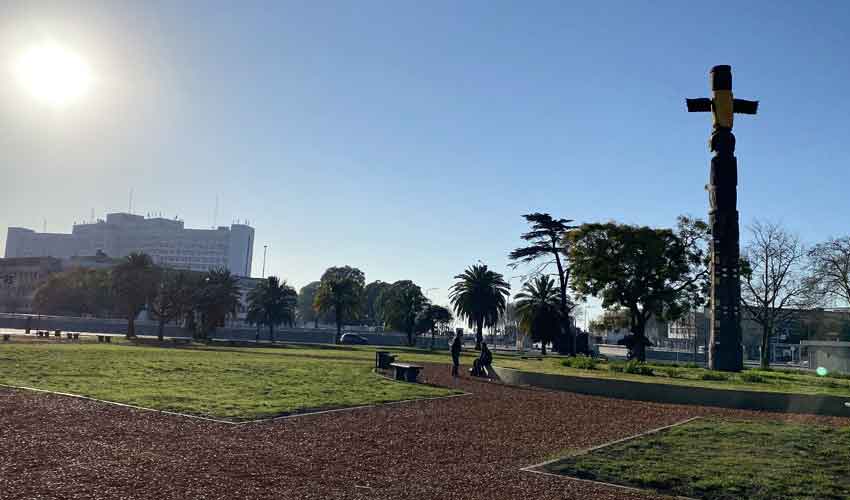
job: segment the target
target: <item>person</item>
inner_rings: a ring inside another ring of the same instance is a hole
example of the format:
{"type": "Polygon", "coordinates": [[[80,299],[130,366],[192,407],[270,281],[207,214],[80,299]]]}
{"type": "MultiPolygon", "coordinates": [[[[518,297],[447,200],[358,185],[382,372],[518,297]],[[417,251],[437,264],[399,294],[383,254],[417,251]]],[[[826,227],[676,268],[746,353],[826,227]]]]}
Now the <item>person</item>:
{"type": "Polygon", "coordinates": [[[452,377],[459,377],[459,361],[462,348],[462,335],[460,332],[456,332],[455,336],[451,344],[452,368],[452,377]]]}
{"type": "Polygon", "coordinates": [[[471,370],[471,375],[481,377],[485,377],[489,376],[488,369],[492,362],[492,353],[488,348],[486,343],[482,343],[481,353],[478,359],[474,360],[473,367],[471,370]]]}

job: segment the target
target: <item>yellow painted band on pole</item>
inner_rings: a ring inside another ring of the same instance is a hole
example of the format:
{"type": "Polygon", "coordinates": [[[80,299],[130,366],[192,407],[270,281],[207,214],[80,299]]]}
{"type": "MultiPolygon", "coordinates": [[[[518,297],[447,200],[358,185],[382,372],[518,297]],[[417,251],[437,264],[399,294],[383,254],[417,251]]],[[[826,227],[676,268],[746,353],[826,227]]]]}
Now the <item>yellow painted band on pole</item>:
{"type": "Polygon", "coordinates": [[[734,109],[733,108],[733,96],[731,90],[714,90],[713,107],[714,124],[721,127],[732,128],[733,124],[734,109]]]}

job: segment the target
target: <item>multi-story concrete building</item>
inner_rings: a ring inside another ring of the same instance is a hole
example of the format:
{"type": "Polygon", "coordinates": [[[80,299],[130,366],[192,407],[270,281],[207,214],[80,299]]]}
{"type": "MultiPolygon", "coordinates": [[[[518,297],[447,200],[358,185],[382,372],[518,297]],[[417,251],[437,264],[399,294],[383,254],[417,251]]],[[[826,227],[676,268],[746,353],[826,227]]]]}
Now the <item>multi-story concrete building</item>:
{"type": "Polygon", "coordinates": [[[226,268],[238,276],[250,276],[253,254],[254,228],[243,224],[234,224],[229,227],[221,226],[216,229],[186,229],[182,220],[158,219],[123,213],[114,213],[94,223],[74,225],[70,234],[60,233],[40,233],[27,228],[9,227],[7,235],[5,257],[44,257],[67,258],[78,256],[90,256],[102,252],[112,257],[122,257],[134,252],[144,252],[151,256],[156,264],[174,268],[196,271],[204,271],[214,268],[226,268]]]}

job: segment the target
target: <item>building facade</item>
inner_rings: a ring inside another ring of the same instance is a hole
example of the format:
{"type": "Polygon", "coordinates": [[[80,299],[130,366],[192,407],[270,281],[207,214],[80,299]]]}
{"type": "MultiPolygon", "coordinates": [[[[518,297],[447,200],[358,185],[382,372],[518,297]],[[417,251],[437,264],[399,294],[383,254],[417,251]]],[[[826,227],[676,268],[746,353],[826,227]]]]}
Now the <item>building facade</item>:
{"type": "Polygon", "coordinates": [[[70,234],[60,233],[41,233],[25,228],[12,227],[8,229],[5,258],[40,257],[68,258],[97,255],[99,251],[113,257],[122,257],[134,252],[143,252],[149,255],[156,264],[172,268],[196,271],[205,271],[215,268],[225,268],[238,276],[250,276],[253,256],[254,228],[244,224],[234,224],[229,227],[222,226],[211,230],[185,228],[183,221],[160,218],[151,218],[125,213],[114,213],[94,223],[74,225],[70,234]]]}

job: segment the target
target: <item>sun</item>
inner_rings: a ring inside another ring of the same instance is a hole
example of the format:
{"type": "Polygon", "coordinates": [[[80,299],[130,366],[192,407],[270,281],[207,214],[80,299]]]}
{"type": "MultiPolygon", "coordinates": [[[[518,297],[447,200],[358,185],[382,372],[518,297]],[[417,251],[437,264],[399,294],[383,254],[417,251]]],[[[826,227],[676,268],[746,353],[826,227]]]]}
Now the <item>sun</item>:
{"type": "Polygon", "coordinates": [[[64,106],[77,100],[86,94],[92,83],[92,76],[90,68],[78,54],[55,43],[48,43],[28,48],[17,60],[15,66],[15,72],[18,80],[25,90],[39,101],[55,107],[64,106]]]}

